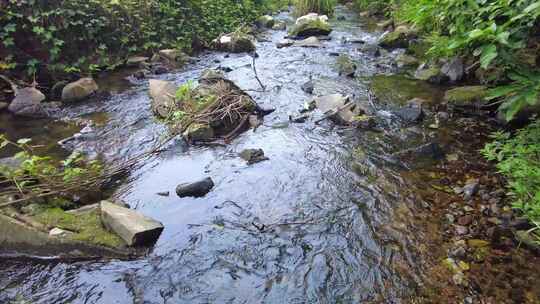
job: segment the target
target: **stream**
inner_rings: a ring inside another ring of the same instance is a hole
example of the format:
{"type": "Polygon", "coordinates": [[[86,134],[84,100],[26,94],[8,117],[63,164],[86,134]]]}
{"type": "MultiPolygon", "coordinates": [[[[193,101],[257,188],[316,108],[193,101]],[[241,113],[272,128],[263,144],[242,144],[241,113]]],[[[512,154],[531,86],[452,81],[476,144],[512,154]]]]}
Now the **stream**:
{"type": "MultiPolygon", "coordinates": [[[[176,72],[153,77],[173,81],[179,85],[189,80],[196,80],[204,69],[223,67],[232,68],[226,75],[255,99],[263,108],[276,108],[256,130],[250,129],[224,147],[189,147],[180,140],[171,141],[166,150],[137,168],[114,195],[141,212],[162,222],[165,229],[152,252],[147,257],[132,261],[62,262],[52,259],[0,259],[0,303],[21,296],[33,303],[364,303],[374,302],[396,303],[413,294],[422,283],[422,262],[417,251],[419,239],[414,228],[402,223],[397,213],[411,201],[406,192],[406,168],[415,164],[390,161],[392,153],[427,142],[431,132],[426,126],[429,122],[411,128],[389,123],[380,131],[366,131],[337,126],[328,120],[315,125],[316,115],[304,123],[290,123],[288,117],[295,114],[314,97],[300,90],[302,84],[312,78],[315,84],[314,96],[338,93],[351,96],[369,108],[368,87],[371,76],[396,73],[395,53],[384,52],[377,57],[369,49],[383,32],[374,29],[373,21],[361,21],[356,13],[339,6],[335,16],[344,16],[345,20],[330,19],[333,31],[322,48],[276,48],[275,44],[287,34],[283,31],[266,31],[257,45],[257,72],[268,91],[262,93],[251,68],[251,57],[245,54],[202,53],[197,61],[176,72]],[[217,185],[205,198],[179,198],[173,193],[177,184],[196,180],[210,175],[217,185]],[[332,53],[347,54],[357,63],[356,78],[339,77],[332,53]],[[262,148],[270,160],[249,166],[237,154],[245,148],[262,148]],[[155,193],[168,191],[172,194],[166,198],[155,193]],[[360,162],[364,170],[357,170],[360,162]]],[[[101,155],[110,161],[123,160],[148,150],[167,135],[167,128],[151,114],[147,80],[125,80],[126,73],[100,80],[101,89],[112,92],[110,97],[66,107],[62,115],[70,119],[88,119],[94,122],[92,129],[67,145],[93,155],[101,155]]],[[[68,126],[48,126],[60,130],[27,135],[55,142],[66,137],[68,126]]],[[[292,23],[292,17],[286,12],[275,17],[292,23]]],[[[23,126],[12,132],[25,132],[23,126]]],[[[385,105],[376,105],[383,113],[385,105]]]]}

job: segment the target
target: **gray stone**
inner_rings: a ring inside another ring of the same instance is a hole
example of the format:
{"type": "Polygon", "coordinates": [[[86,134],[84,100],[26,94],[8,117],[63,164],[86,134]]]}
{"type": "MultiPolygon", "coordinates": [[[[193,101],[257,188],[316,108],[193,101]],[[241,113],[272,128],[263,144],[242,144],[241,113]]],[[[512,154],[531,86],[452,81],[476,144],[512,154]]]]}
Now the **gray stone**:
{"type": "Polygon", "coordinates": [[[282,48],[292,46],[294,44],[294,40],[288,39],[283,39],[276,43],[276,47],[278,48],[282,48]]]}
{"type": "Polygon", "coordinates": [[[22,163],[23,162],[19,159],[14,157],[7,157],[5,158],[1,158],[0,161],[0,169],[5,170],[15,170],[19,169],[22,163]]]}
{"type": "Polygon", "coordinates": [[[339,75],[350,77],[354,77],[357,66],[356,65],[348,55],[342,54],[336,59],[339,75]]]}
{"type": "Polygon", "coordinates": [[[348,124],[352,122],[357,115],[361,114],[358,108],[353,102],[350,102],[349,98],[340,94],[333,94],[329,95],[318,97],[314,99],[317,108],[326,115],[330,115],[330,116],[336,123],[341,124],[348,124]]]}
{"type": "Polygon", "coordinates": [[[261,149],[245,149],[239,154],[242,159],[246,160],[248,165],[249,165],[267,160],[269,160],[269,158],[264,155],[264,151],[261,149]]]}
{"type": "Polygon", "coordinates": [[[54,237],[62,238],[67,237],[72,234],[73,234],[72,232],[55,227],[49,231],[49,236],[54,237]]]}
{"type": "Polygon", "coordinates": [[[181,64],[185,63],[187,60],[187,55],[185,55],[182,51],[175,49],[165,49],[159,51],[158,54],[160,57],[166,60],[170,63],[174,63],[181,64]]]}
{"type": "Polygon", "coordinates": [[[314,84],[312,80],[310,80],[301,85],[302,92],[303,91],[309,94],[313,94],[314,88],[314,84]]]}
{"type": "Polygon", "coordinates": [[[176,192],[179,197],[202,197],[209,193],[214,186],[213,180],[209,177],[200,180],[195,182],[189,183],[185,183],[181,184],[176,187],[176,192]]]}
{"type": "Polygon", "coordinates": [[[394,110],[394,114],[400,118],[403,122],[408,123],[416,123],[422,120],[424,114],[421,107],[413,106],[411,107],[403,107],[395,111],[394,110]]]}
{"type": "Polygon", "coordinates": [[[31,87],[27,87],[22,89],[18,90],[17,94],[13,100],[8,107],[8,110],[14,114],[19,116],[38,117],[46,117],[47,113],[41,101],[45,100],[45,95],[41,92],[35,88],[31,87]]]}
{"type": "Polygon", "coordinates": [[[149,82],[149,94],[152,100],[151,105],[152,111],[157,115],[162,118],[166,118],[175,107],[175,96],[177,88],[175,84],[171,82],[162,80],[150,79],[149,82]]]}
{"type": "Polygon", "coordinates": [[[477,193],[479,184],[479,180],[477,179],[470,179],[472,180],[468,180],[463,188],[463,196],[465,200],[469,200],[477,193]]]}
{"type": "Polygon", "coordinates": [[[74,82],[68,84],[63,88],[62,93],[62,98],[61,98],[63,102],[71,102],[80,101],[88,97],[97,92],[98,86],[94,79],[90,78],[82,78],[74,82]]]}
{"type": "Polygon", "coordinates": [[[131,67],[139,67],[142,66],[140,65],[149,61],[149,59],[148,57],[140,56],[132,56],[134,57],[129,57],[126,61],[126,66],[131,67]]]}
{"type": "Polygon", "coordinates": [[[457,225],[455,226],[456,232],[459,235],[464,235],[468,233],[469,231],[469,229],[467,227],[459,225],[457,225]]]}
{"type": "Polygon", "coordinates": [[[101,219],[105,227],[118,235],[126,242],[128,246],[142,246],[151,245],[156,242],[164,228],[161,223],[142,214],[136,211],[116,205],[116,204],[107,201],[103,201],[100,203],[101,213],[101,219]]]}
{"type": "Polygon", "coordinates": [[[295,41],[293,45],[299,47],[307,47],[318,48],[323,46],[319,39],[317,37],[313,36],[312,36],[305,39],[297,41],[295,41]]]}
{"type": "Polygon", "coordinates": [[[332,30],[329,25],[327,21],[328,17],[324,15],[319,15],[315,13],[311,13],[301,17],[296,20],[295,25],[291,28],[289,32],[290,36],[297,37],[323,36],[330,34],[332,30]]]}
{"type": "Polygon", "coordinates": [[[395,31],[388,32],[382,36],[379,42],[379,46],[386,48],[404,48],[408,47],[410,40],[416,37],[416,32],[410,28],[404,25],[396,27],[395,31]]]}
{"type": "Polygon", "coordinates": [[[462,79],[464,75],[464,65],[463,60],[459,57],[455,57],[450,60],[441,67],[441,72],[449,78],[451,82],[456,82],[462,80],[462,79]]]}
{"type": "Polygon", "coordinates": [[[410,55],[404,54],[400,54],[396,59],[396,60],[398,67],[406,67],[417,66],[419,63],[418,59],[410,55]]]}
{"type": "Polygon", "coordinates": [[[223,35],[217,38],[212,41],[212,47],[217,50],[235,53],[250,52],[255,51],[256,47],[253,41],[253,37],[246,34],[234,33],[223,35]]]}

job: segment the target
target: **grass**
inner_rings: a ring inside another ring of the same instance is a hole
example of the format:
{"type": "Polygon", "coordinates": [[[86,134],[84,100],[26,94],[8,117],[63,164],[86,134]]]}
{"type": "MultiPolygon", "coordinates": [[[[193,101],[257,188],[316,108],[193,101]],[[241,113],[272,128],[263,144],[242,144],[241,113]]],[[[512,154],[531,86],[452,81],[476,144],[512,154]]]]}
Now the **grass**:
{"type": "Polygon", "coordinates": [[[117,235],[111,233],[104,228],[101,222],[100,216],[98,211],[93,211],[78,215],[70,214],[59,208],[50,208],[44,210],[35,216],[36,220],[50,227],[56,227],[73,232],[75,233],[71,235],[70,234],[69,239],[96,244],[112,248],[117,248],[125,244],[117,235]]]}
{"type": "Polygon", "coordinates": [[[333,15],[335,6],[336,4],[336,0],[295,0],[295,13],[297,16],[301,16],[305,15],[309,13],[316,13],[331,16],[333,15]]]}

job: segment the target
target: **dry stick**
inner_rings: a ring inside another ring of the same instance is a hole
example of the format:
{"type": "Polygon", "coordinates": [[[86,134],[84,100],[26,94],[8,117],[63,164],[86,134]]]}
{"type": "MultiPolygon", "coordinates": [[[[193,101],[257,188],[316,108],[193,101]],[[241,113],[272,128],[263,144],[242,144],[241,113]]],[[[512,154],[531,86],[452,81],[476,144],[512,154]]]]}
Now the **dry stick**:
{"type": "Polygon", "coordinates": [[[266,88],[262,83],[258,76],[255,63],[256,62],[255,55],[253,55],[252,58],[252,66],[256,80],[257,80],[263,91],[264,93],[266,90],[266,88]]]}

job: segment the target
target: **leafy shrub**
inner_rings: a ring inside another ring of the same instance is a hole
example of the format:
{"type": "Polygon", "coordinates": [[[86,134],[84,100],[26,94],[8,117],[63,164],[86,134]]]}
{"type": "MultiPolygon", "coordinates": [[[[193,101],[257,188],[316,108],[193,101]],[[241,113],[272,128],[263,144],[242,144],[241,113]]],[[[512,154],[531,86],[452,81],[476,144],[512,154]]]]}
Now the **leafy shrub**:
{"type": "Polygon", "coordinates": [[[539,229],[540,227],[540,120],[536,120],[527,127],[516,132],[514,137],[510,133],[498,132],[492,135],[494,141],[486,145],[482,152],[485,157],[489,160],[497,162],[497,168],[508,180],[508,186],[513,199],[513,207],[522,211],[525,216],[539,229]]]}
{"type": "Polygon", "coordinates": [[[327,15],[332,16],[334,12],[334,9],[336,4],[336,0],[295,0],[295,15],[300,16],[305,15],[309,13],[315,13],[327,15]]]}

